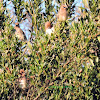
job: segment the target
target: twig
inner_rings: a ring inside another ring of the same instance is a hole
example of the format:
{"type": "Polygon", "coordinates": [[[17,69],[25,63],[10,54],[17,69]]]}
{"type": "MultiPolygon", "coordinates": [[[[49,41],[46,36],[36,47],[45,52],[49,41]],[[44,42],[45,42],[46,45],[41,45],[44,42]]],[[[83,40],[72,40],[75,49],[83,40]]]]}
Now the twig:
{"type": "MultiPolygon", "coordinates": [[[[47,91],[50,86],[54,84],[54,82],[56,79],[57,78],[61,75],[66,73],[66,71],[70,68],[66,68],[66,69],[62,74],[60,70],[57,75],[57,77],[53,80],[54,81],[50,83],[48,87],[46,87],[44,91],[37,96],[34,100],[36,100],[46,91],[47,91]],[[61,74],[60,75],[60,73],[61,73],[61,74]]],[[[68,63],[69,65],[69,62],[74,58],[72,58],[66,63],[65,64],[63,67],[65,67],[68,63]]],[[[32,97],[32,96],[31,95],[31,97],[32,97]]]]}

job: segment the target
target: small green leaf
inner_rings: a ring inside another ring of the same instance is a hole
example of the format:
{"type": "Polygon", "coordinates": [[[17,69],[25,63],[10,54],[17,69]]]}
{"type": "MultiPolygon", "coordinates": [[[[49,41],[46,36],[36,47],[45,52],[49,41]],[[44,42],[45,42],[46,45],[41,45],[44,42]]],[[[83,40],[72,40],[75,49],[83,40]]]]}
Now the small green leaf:
{"type": "Polygon", "coordinates": [[[97,58],[96,56],[95,61],[98,62],[99,60],[98,56],[97,58]]]}
{"type": "Polygon", "coordinates": [[[32,45],[28,40],[28,43],[27,43],[30,49],[32,49],[32,45]]]}
{"type": "Polygon", "coordinates": [[[99,42],[100,42],[100,36],[97,37],[99,42]]]}
{"type": "Polygon", "coordinates": [[[93,60],[91,58],[90,61],[92,65],[93,67],[94,65],[93,60]]]}
{"type": "Polygon", "coordinates": [[[100,79],[100,73],[98,74],[97,75],[96,77],[100,79]]]}

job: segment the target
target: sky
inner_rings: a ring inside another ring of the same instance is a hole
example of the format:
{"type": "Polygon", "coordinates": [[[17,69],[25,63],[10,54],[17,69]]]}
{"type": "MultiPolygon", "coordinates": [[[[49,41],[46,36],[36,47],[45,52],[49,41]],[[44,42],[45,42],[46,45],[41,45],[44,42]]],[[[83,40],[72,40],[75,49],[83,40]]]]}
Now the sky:
{"type": "MultiPolygon", "coordinates": [[[[25,33],[28,40],[30,36],[30,34],[28,30],[29,29],[28,24],[28,20],[24,21],[26,22],[20,24],[20,27],[25,33]]],[[[12,2],[10,1],[8,1],[7,4],[7,10],[8,8],[10,15],[11,13],[11,17],[14,21],[15,19],[15,22],[17,22],[14,12],[13,6],[14,7],[12,2]]],[[[83,0],[75,0],[76,6],[75,10],[77,11],[81,5],[81,8],[83,6],[82,1],[83,0]]],[[[12,23],[13,28],[15,24],[16,23],[12,23]]],[[[77,14],[79,13],[75,12],[76,15],[79,15],[77,14]]]]}

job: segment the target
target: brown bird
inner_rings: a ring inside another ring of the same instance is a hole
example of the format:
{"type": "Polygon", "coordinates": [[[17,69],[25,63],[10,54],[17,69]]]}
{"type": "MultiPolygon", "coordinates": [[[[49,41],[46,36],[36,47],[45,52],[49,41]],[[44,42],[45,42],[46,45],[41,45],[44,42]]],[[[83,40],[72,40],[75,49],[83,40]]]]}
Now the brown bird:
{"type": "Polygon", "coordinates": [[[67,10],[67,6],[63,4],[62,4],[58,13],[57,16],[58,21],[66,21],[66,20],[68,16],[68,14],[66,10],[67,10]]]}
{"type": "Polygon", "coordinates": [[[50,24],[52,23],[48,21],[45,23],[45,30],[46,34],[52,35],[50,34],[54,32],[54,27],[50,24]]]}
{"type": "Polygon", "coordinates": [[[21,40],[26,41],[27,39],[25,34],[20,27],[18,21],[16,24],[15,22],[15,27],[14,27],[16,31],[15,33],[19,40],[21,40]]]}
{"type": "Polygon", "coordinates": [[[20,71],[21,77],[19,78],[19,82],[22,89],[25,89],[26,87],[26,83],[27,81],[25,76],[25,72],[22,68],[20,71]]]}

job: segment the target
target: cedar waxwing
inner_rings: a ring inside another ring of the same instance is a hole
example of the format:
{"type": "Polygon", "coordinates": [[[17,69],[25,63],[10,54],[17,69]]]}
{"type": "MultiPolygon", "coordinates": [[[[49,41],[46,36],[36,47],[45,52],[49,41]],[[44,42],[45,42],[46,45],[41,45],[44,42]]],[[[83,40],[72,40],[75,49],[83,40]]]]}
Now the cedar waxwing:
{"type": "Polygon", "coordinates": [[[45,24],[45,28],[46,34],[52,35],[50,34],[54,32],[54,26],[53,28],[51,24],[48,20],[45,24]]]}
{"type": "Polygon", "coordinates": [[[25,34],[20,27],[18,21],[16,24],[15,22],[15,27],[14,27],[16,31],[15,33],[18,38],[19,39],[25,41],[28,39],[26,38],[25,34]]]}
{"type": "Polygon", "coordinates": [[[22,68],[20,71],[21,77],[19,78],[19,82],[22,89],[25,89],[26,87],[26,81],[25,72],[22,68]]]}
{"type": "Polygon", "coordinates": [[[66,21],[68,14],[66,10],[67,8],[67,6],[63,4],[64,5],[61,5],[60,9],[57,15],[58,22],[59,21],[66,21]]]}

